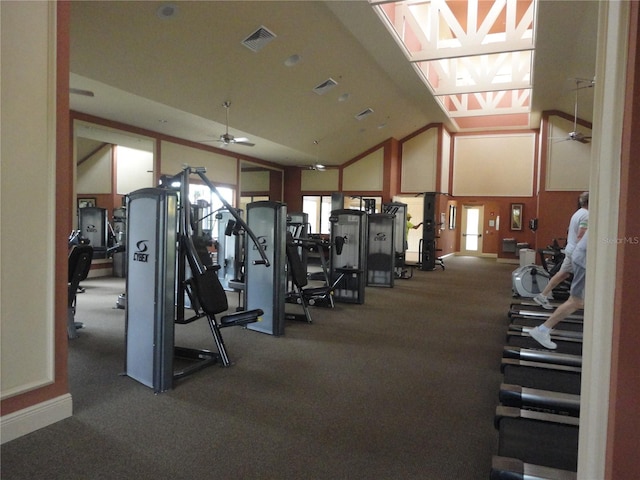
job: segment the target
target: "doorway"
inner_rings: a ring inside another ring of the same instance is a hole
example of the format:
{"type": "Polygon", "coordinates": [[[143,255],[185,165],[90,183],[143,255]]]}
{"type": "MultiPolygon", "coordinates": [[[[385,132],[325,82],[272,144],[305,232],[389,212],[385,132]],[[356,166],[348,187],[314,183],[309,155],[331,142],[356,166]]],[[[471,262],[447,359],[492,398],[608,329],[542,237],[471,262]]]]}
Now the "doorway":
{"type": "Polygon", "coordinates": [[[462,208],[460,250],[461,255],[481,256],[483,251],[483,239],[482,235],[484,211],[484,206],[473,205],[463,205],[462,208]]]}

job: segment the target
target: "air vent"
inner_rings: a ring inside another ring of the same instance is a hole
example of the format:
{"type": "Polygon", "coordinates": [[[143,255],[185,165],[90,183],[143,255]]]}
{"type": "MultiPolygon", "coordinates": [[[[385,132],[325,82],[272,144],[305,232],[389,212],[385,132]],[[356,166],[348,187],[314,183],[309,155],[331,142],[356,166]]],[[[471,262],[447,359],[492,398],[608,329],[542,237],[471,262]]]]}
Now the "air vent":
{"type": "Polygon", "coordinates": [[[314,87],[313,91],[317,94],[319,95],[323,95],[333,88],[338,84],[336,81],[331,78],[330,78],[325,81],[315,87],[314,87]]]}
{"type": "Polygon", "coordinates": [[[256,31],[251,34],[241,42],[243,45],[254,52],[258,52],[267,44],[277,36],[265,27],[261,25],[256,31]]]}
{"type": "Polygon", "coordinates": [[[369,108],[366,109],[354,116],[359,121],[365,118],[374,112],[373,109],[369,108]]]}

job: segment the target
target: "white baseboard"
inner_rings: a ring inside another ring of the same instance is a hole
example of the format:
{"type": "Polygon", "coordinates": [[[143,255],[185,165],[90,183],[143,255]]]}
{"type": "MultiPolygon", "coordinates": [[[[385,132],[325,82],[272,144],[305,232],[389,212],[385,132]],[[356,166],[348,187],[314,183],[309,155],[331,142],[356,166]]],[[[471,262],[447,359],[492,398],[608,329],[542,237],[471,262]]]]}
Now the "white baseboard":
{"type": "Polygon", "coordinates": [[[72,416],[72,398],[70,394],[63,395],[10,414],[3,416],[0,421],[0,435],[1,439],[0,443],[3,444],[27,434],[72,416]]]}

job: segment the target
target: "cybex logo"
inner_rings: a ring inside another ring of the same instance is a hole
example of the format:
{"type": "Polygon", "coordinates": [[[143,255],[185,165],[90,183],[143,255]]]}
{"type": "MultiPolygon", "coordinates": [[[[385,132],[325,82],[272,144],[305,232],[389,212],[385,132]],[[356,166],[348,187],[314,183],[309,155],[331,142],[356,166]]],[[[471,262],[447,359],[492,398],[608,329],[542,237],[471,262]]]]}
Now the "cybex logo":
{"type": "Polygon", "coordinates": [[[90,233],[97,233],[97,229],[95,225],[90,224],[86,226],[86,231],[90,233]]]}
{"type": "MultiPolygon", "coordinates": [[[[267,237],[265,236],[258,236],[257,239],[258,244],[262,247],[263,251],[265,251],[266,253],[267,247],[267,237]]],[[[258,249],[256,245],[254,243],[253,248],[253,250],[257,250],[258,249]]]]}
{"type": "Polygon", "coordinates": [[[378,232],[374,238],[374,241],[387,241],[386,233],[382,232],[379,232],[379,234],[378,232]]]}
{"type": "Polygon", "coordinates": [[[136,261],[145,263],[148,262],[149,254],[147,253],[148,249],[148,243],[147,245],[148,240],[141,240],[136,243],[137,252],[136,250],[133,254],[133,260],[136,261]]]}

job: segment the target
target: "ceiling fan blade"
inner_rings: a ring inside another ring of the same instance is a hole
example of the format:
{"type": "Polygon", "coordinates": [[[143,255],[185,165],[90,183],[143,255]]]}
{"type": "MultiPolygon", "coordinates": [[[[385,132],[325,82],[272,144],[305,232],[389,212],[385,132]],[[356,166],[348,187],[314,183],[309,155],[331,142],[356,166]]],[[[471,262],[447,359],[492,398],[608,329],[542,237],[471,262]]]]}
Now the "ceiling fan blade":
{"type": "Polygon", "coordinates": [[[237,145],[240,145],[252,147],[256,145],[255,144],[250,142],[246,142],[234,141],[233,143],[237,145]]]}
{"type": "Polygon", "coordinates": [[[75,94],[90,97],[94,97],[94,92],[87,90],[75,88],[70,88],[69,91],[70,94],[75,94]]]}

